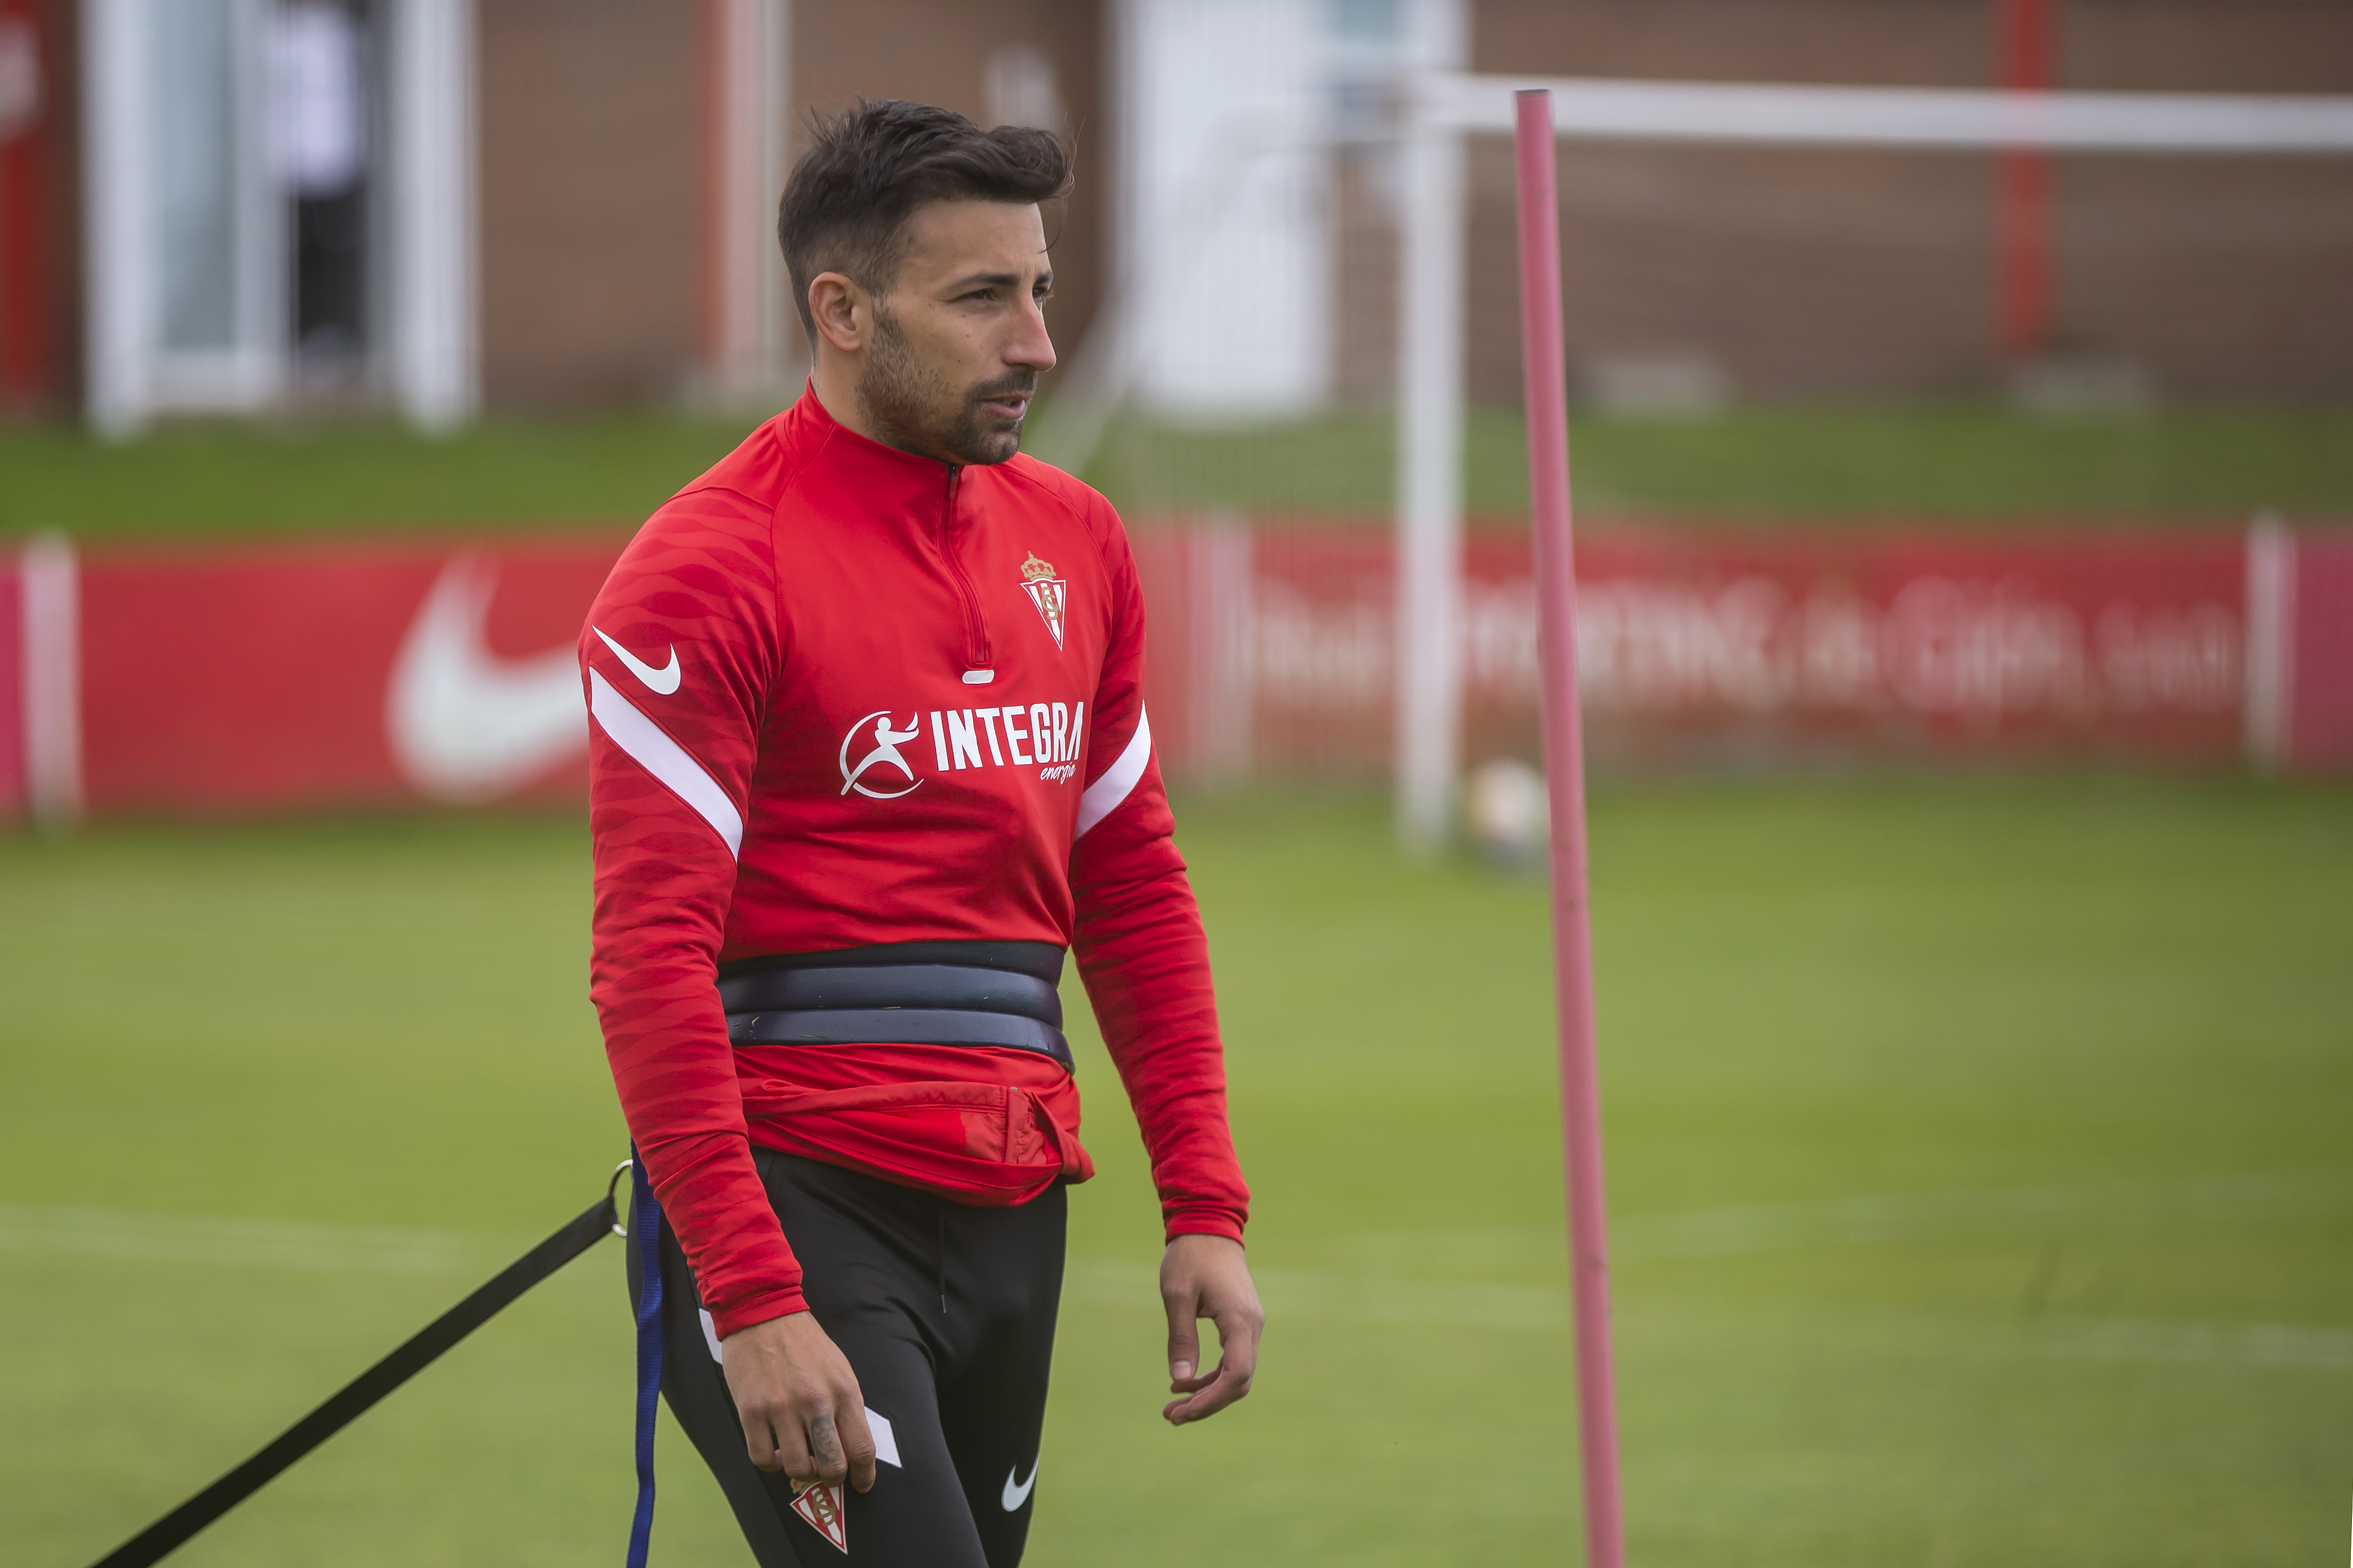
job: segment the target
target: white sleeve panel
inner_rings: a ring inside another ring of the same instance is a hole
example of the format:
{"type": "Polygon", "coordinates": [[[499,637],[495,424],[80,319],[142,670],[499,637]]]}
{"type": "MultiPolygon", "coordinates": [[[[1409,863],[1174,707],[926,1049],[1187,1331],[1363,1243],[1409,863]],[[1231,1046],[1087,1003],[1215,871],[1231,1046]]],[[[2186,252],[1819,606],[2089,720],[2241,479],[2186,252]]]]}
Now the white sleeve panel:
{"type": "Polygon", "coordinates": [[[732,856],[739,856],[744,829],[743,817],[732,800],[694,758],[609,684],[593,667],[589,671],[592,715],[609,739],[705,820],[724,842],[732,856]]]}
{"type": "Polygon", "coordinates": [[[1132,738],[1116,761],[1083,792],[1080,802],[1074,839],[1084,835],[1128,797],[1143,775],[1151,754],[1151,741],[1147,713],[1139,703],[1137,725],[1132,738]]]}

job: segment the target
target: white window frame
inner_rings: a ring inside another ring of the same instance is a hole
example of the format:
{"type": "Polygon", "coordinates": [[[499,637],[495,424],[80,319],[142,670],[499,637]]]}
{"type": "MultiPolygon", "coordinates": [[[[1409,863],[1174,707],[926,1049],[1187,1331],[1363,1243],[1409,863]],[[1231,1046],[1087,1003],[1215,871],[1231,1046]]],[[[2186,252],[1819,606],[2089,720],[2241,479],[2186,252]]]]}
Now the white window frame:
{"type": "MultiPolygon", "coordinates": [[[[272,177],[263,88],[268,23],[277,0],[233,0],[238,122],[236,183],[237,327],[227,351],[175,351],[163,345],[149,80],[152,8],[175,0],[81,0],[84,80],[87,416],[101,434],[118,439],[139,434],[157,415],[176,412],[257,413],[280,404],[290,381],[290,255],[286,199],[272,177]]],[[[385,317],[372,351],[399,407],[414,425],[448,430],[471,418],[480,406],[474,0],[390,0],[381,10],[388,49],[383,199],[385,317]]]]}

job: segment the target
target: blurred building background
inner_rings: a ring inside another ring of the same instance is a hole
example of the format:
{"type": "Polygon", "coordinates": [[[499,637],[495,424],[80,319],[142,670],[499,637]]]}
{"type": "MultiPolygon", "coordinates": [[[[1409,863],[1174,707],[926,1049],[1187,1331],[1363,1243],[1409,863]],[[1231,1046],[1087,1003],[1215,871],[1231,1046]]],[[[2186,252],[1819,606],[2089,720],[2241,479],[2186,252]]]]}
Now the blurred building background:
{"type": "MultiPolygon", "coordinates": [[[[450,479],[463,518],[624,524],[797,391],[807,355],[773,236],[777,194],[814,117],[885,95],[1066,132],[1078,151],[1078,193],[1055,215],[1057,370],[1028,446],[1102,487],[1132,523],[1153,609],[1154,733],[1172,777],[1395,774],[1413,838],[1443,837],[1466,763],[1536,752],[1535,596],[1521,514],[1518,314],[1507,140],[1442,102],[1544,77],[1662,103],[1710,83],[1784,84],[1769,141],[1581,130],[1560,142],[1567,350],[1586,405],[1651,430],[1715,428],[1757,458],[1721,483],[1745,538],[1678,510],[1705,486],[1580,487],[1607,521],[1580,545],[1580,673],[1603,765],[1703,767],[1858,757],[2114,758],[2162,765],[2353,766],[2353,543],[2327,527],[2353,492],[2338,409],[2353,392],[2353,0],[0,0],[0,395],[19,414],[120,439],[182,416],[452,430],[483,416],[697,409],[716,449],[649,461],[647,491],[565,511],[542,469],[450,479]],[[1914,119],[1951,110],[1940,89],[2116,93],[2158,121],[2320,125],[2247,139],[2032,152],[1992,133],[1826,145],[1792,134],[1808,86],[1888,89],[1914,119]],[[2271,435],[2212,426],[2179,469],[2228,481],[2187,496],[2166,477],[2127,492],[2047,481],[2098,466],[2088,447],[2035,459],[2045,414],[2137,414],[2146,447],[2196,426],[2202,405],[2233,405],[2271,435]],[[1793,470],[1777,405],[1808,405],[1841,471],[1894,474],[1839,527],[1793,470]],[[2020,474],[2000,505],[1968,501],[1978,469],[2020,474]],[[2000,512],[2009,531],[1910,524],[2000,512]],[[1956,415],[2008,421],[1993,447],[1956,415]]],[[[45,541],[0,566],[0,814],[487,799],[576,786],[585,721],[567,641],[618,537],[599,532],[553,554],[436,540],[330,563],[265,550],[196,591],[195,564],[45,541]],[[218,713],[152,680],[200,601],[212,643],[312,677],[316,700],[277,717],[228,692],[218,713]],[[436,707],[446,673],[529,696],[482,753],[471,709],[436,707]]],[[[323,526],[421,524],[378,509],[359,468],[294,469],[264,453],[255,468],[323,526]]],[[[30,533],[93,488],[20,429],[0,514],[30,533]]],[[[159,493],[123,491],[118,510],[153,529],[159,493]]],[[[207,527],[234,534],[254,523],[243,491],[207,527]]]]}
{"type": "MultiPolygon", "coordinates": [[[[509,0],[8,0],[0,9],[0,137],[5,140],[4,383],[11,407],[87,411],[100,426],[128,431],[157,413],[263,411],[290,405],[399,406],[427,425],[463,419],[478,409],[555,410],[768,393],[797,383],[798,333],[774,256],[774,206],[802,116],[868,95],[925,98],[989,122],[1038,121],[1070,127],[1093,175],[1102,126],[1103,7],[1068,0],[948,7],[901,2],[853,7],[751,0],[558,4],[509,0]]],[[[1066,319],[1083,322],[1100,281],[1105,181],[1096,174],[1074,202],[1061,241],[1066,319]]]]}
{"type": "MultiPolygon", "coordinates": [[[[170,411],[392,405],[433,426],[490,409],[552,409],[787,394],[798,377],[799,339],[770,238],[775,196],[807,117],[872,94],[932,100],[981,120],[1054,124],[1078,142],[1082,180],[1059,234],[1057,331],[1067,359],[1113,289],[1149,301],[1133,386],[1144,408],[1187,419],[1299,414],[1389,398],[1397,374],[1395,83],[1409,68],[1643,79],[2274,93],[2353,91],[2353,6],[2333,0],[984,0],[966,5],[710,0],[0,0],[0,392],[13,409],[76,411],[118,432],[170,411]]],[[[1581,390],[1607,406],[1676,409],[1744,400],[2018,392],[2117,404],[2156,397],[2339,400],[2353,391],[2353,181],[2337,159],[2088,154],[2058,158],[2029,198],[2028,273],[2021,282],[2001,158],[1972,153],[1585,143],[1563,153],[1568,336],[1581,390]]],[[[1472,401],[1517,400],[1506,150],[1485,138],[1472,152],[1467,387],[1472,401]]]]}
{"type": "MultiPolygon", "coordinates": [[[[2024,363],[2050,367],[2025,395],[2341,398],[2353,390],[2353,302],[2339,283],[2353,268],[2353,180],[2343,159],[2075,153],[2054,160],[2047,204],[2049,300],[2021,321],[2004,322],[2001,158],[1934,152],[1605,147],[1586,142],[1563,147],[1565,284],[1574,363],[1602,401],[1691,397],[1852,398],[2008,389],[2024,363]]],[[[1472,39],[1474,69],[1659,79],[2171,92],[2342,93],[2353,89],[2353,5],[2257,0],[2055,0],[2045,5],[1939,0],[1664,0],[1658,4],[1482,0],[1472,39]]],[[[1491,138],[1473,153],[1471,389],[1474,398],[1517,401],[1508,149],[1491,138]]]]}

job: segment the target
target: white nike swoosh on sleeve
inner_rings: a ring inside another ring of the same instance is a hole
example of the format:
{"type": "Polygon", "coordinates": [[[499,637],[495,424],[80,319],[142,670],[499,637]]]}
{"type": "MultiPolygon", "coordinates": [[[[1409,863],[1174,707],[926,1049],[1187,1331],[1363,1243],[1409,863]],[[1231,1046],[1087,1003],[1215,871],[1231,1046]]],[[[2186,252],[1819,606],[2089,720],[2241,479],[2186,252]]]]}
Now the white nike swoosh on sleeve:
{"type": "Polygon", "coordinates": [[[1018,1510],[1028,1499],[1037,1478],[1039,1467],[1038,1461],[1034,1460],[1029,1478],[1018,1483],[1015,1479],[1018,1467],[1009,1470],[1001,1498],[1002,1509],[1008,1513],[1018,1510]]]}
{"type": "Polygon", "coordinates": [[[1079,805],[1074,839],[1084,835],[1126,798],[1142,777],[1152,752],[1148,715],[1140,703],[1137,724],[1130,742],[1112,765],[1082,793],[1079,805]]]}
{"type": "Polygon", "coordinates": [[[669,649],[669,662],[664,668],[658,669],[635,657],[612,637],[598,628],[591,627],[612,652],[650,689],[659,695],[670,695],[678,691],[682,677],[679,656],[674,645],[669,649]]]}
{"type": "Polygon", "coordinates": [[[590,668],[591,713],[609,738],[707,822],[724,842],[732,857],[739,855],[744,828],[742,817],[732,800],[693,757],[611,686],[599,671],[590,668]]]}

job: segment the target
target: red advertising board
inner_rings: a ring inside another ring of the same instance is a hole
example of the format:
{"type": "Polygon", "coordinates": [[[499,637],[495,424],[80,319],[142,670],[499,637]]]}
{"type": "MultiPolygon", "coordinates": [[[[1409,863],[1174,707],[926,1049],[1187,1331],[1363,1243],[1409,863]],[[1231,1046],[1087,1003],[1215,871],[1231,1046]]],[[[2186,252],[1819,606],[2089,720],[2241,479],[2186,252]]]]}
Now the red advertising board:
{"type": "Polygon", "coordinates": [[[2316,771],[2353,772],[2353,533],[2309,535],[2297,540],[2294,552],[2292,671],[2285,705],[2291,729],[2285,751],[2297,766],[2316,771]]]}
{"type": "MultiPolygon", "coordinates": [[[[1883,533],[1710,539],[1622,533],[1599,535],[1580,549],[1578,609],[1580,685],[1598,745],[1664,759],[1729,750],[1770,753],[1803,750],[1910,754],[2103,754],[2222,762],[2241,753],[2243,729],[2244,548],[2238,539],[2097,536],[1975,539],[1883,533]]],[[[1476,549],[1468,616],[1472,712],[1505,724],[1534,707],[1534,589],[1525,548],[1515,541],[1476,549]]]]}
{"type": "MultiPolygon", "coordinates": [[[[1588,533],[1578,558],[1579,658],[1591,752],[1600,766],[1667,767],[1831,755],[1956,760],[2033,757],[2229,764],[2270,733],[2277,761],[2309,768],[2353,768],[2353,536],[2299,535],[2269,576],[2250,572],[2250,542],[2224,533],[1835,531],[1746,533],[1653,528],[1588,533]]],[[[23,573],[0,575],[0,816],[22,811],[27,777],[72,780],[91,814],[240,812],[577,798],[584,785],[585,716],[573,651],[586,608],[623,542],[617,536],[530,536],[465,542],[316,543],[218,550],[104,548],[84,553],[34,616],[23,573]],[[79,726],[30,723],[31,694],[62,679],[79,726]],[[64,627],[74,646],[41,653],[37,626],[64,627]],[[74,746],[64,765],[32,752],[74,746]]],[[[1151,605],[1150,700],[1164,766],[1174,775],[1379,773],[1392,754],[1394,554],[1385,528],[1261,523],[1138,527],[1134,533],[1151,605]]],[[[1535,754],[1535,594],[1525,538],[1475,531],[1467,546],[1461,644],[1466,758],[1535,754]]]]}
{"type": "MultiPolygon", "coordinates": [[[[2096,756],[2222,762],[2242,754],[2245,727],[2246,546],[2237,536],[2100,533],[1970,536],[1897,531],[1746,534],[1648,529],[1590,532],[1578,544],[1578,661],[1590,750],[1603,765],[1833,753],[1910,756],[2096,756]]],[[[1393,552],[1384,532],[1279,527],[1147,532],[1143,552],[1153,595],[1156,727],[1180,763],[1211,772],[1340,772],[1380,765],[1392,750],[1393,552]]],[[[1499,531],[1474,533],[1467,544],[1461,645],[1467,754],[1536,754],[1535,590],[1527,540],[1499,531]]]]}
{"type": "Polygon", "coordinates": [[[429,803],[467,804],[526,795],[575,795],[585,789],[586,715],[574,653],[585,613],[622,542],[612,538],[490,542],[459,550],[440,542],[279,546],[227,552],[93,553],[81,563],[82,779],[90,811],[212,811],[429,803]]]}

